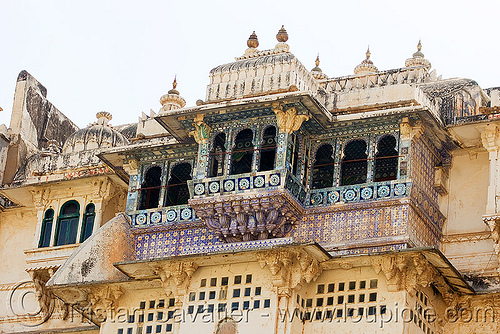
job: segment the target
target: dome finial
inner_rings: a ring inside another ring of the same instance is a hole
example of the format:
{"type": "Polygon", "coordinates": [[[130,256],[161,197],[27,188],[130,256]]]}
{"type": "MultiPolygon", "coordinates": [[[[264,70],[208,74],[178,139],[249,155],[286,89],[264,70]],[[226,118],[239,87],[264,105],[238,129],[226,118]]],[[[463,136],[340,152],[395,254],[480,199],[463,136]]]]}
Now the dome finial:
{"type": "Polygon", "coordinates": [[[280,30],[279,30],[277,35],[276,36],[278,42],[283,43],[287,42],[288,38],[288,34],[284,27],[284,25],[283,24],[280,30]]]}
{"type": "Polygon", "coordinates": [[[103,111],[96,113],[97,123],[97,124],[102,125],[108,125],[108,123],[112,118],[112,117],[111,113],[103,111]]]}
{"type": "Polygon", "coordinates": [[[371,55],[369,47],[369,45],[366,52],[366,59],[368,60],[369,59],[371,55]]]}
{"type": "Polygon", "coordinates": [[[317,67],[319,67],[320,61],[319,56],[319,52],[315,61],[316,68],[317,67]]]}
{"type": "Polygon", "coordinates": [[[177,85],[176,74],[174,77],[174,80],[172,84],[173,85],[173,89],[169,90],[168,93],[168,94],[172,94],[179,95],[179,93],[176,89],[177,85]]]}
{"type": "Polygon", "coordinates": [[[429,71],[431,67],[431,63],[426,59],[425,59],[424,55],[421,51],[422,47],[421,40],[420,38],[419,41],[417,45],[417,52],[413,53],[412,58],[407,59],[405,62],[405,67],[410,67],[425,66],[429,71]]]}
{"type": "Polygon", "coordinates": [[[366,59],[362,61],[359,65],[356,66],[354,70],[354,74],[358,75],[362,75],[375,73],[379,71],[378,70],[377,68],[370,59],[371,54],[368,46],[366,53],[366,59]]]}
{"type": "Polygon", "coordinates": [[[258,39],[256,33],[255,35],[255,31],[253,31],[249,38],[247,42],[247,46],[250,48],[257,48],[259,45],[258,39]]]}

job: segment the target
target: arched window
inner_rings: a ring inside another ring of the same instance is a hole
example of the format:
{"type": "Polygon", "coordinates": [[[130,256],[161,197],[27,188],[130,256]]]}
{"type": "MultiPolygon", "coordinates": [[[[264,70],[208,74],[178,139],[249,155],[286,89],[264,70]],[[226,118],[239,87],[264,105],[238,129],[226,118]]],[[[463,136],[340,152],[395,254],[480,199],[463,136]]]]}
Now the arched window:
{"type": "Polygon", "coordinates": [[[398,158],[398,153],[396,149],[396,140],[394,136],[390,135],[386,135],[379,140],[377,147],[377,152],[375,156],[374,179],[375,182],[382,181],[394,180],[397,178],[398,158]]]}
{"type": "Polygon", "coordinates": [[[231,158],[231,175],[233,175],[251,172],[252,167],[253,155],[253,131],[249,129],[245,129],[240,131],[236,137],[231,158]]]}
{"type": "Polygon", "coordinates": [[[141,186],[140,195],[140,201],[139,210],[154,208],[158,207],[159,201],[160,192],[161,184],[161,174],[162,170],[159,166],[155,166],[150,168],[145,174],[144,181],[141,186]]]}
{"type": "Polygon", "coordinates": [[[171,171],[169,179],[167,185],[167,189],[165,199],[165,206],[170,206],[186,204],[188,203],[189,196],[189,192],[187,182],[189,180],[191,180],[191,163],[182,163],[174,166],[171,171]]]}
{"type": "Polygon", "coordinates": [[[213,177],[220,176],[224,175],[224,167],[226,150],[225,145],[226,137],[225,133],[220,132],[214,139],[212,152],[211,150],[210,154],[209,173],[209,177],[213,177]]]}
{"type": "Polygon", "coordinates": [[[313,165],[312,182],[312,189],[320,189],[330,187],[332,187],[333,183],[334,167],[333,149],[332,145],[328,144],[322,144],[318,149],[316,153],[315,160],[313,165]]]}
{"type": "Polygon", "coordinates": [[[79,206],[78,202],[74,201],[67,201],[62,207],[59,215],[58,220],[56,231],[56,239],[55,244],[56,246],[76,243],[76,239],[79,221],[79,206]]]}
{"type": "Polygon", "coordinates": [[[82,223],[82,229],[80,238],[80,242],[82,242],[92,235],[93,230],[94,226],[95,214],[95,207],[93,203],[87,205],[84,215],[82,223]]]}
{"type": "Polygon", "coordinates": [[[41,232],[38,248],[51,246],[50,245],[51,234],[53,222],[54,216],[54,211],[55,210],[51,209],[46,210],[42,223],[41,232]]]}
{"type": "Polygon", "coordinates": [[[260,152],[260,158],[259,171],[268,171],[274,169],[276,154],[276,126],[269,126],[264,130],[260,152]]]}
{"type": "Polygon", "coordinates": [[[344,157],[341,163],[341,172],[340,181],[341,185],[352,185],[356,184],[365,183],[367,179],[367,156],[366,152],[367,146],[366,142],[363,140],[353,140],[346,145],[344,149],[344,157]]]}

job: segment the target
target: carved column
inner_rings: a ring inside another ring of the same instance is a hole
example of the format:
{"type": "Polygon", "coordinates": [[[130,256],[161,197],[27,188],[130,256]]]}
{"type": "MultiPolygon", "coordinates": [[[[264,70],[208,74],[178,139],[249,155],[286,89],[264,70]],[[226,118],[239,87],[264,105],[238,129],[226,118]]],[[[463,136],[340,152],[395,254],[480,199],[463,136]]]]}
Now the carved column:
{"type": "Polygon", "coordinates": [[[136,190],[140,188],[140,183],[138,174],[139,170],[139,164],[138,160],[132,157],[127,157],[127,159],[123,166],[124,170],[130,175],[129,182],[129,186],[126,205],[126,210],[131,211],[135,210],[137,206],[138,194],[138,190],[136,190]]]}
{"type": "Polygon", "coordinates": [[[398,178],[410,177],[410,172],[411,166],[410,155],[411,145],[414,138],[417,140],[423,133],[423,129],[420,123],[414,124],[412,125],[408,117],[404,117],[401,121],[400,126],[400,136],[399,155],[401,156],[399,159],[398,178]]]}
{"type": "Polygon", "coordinates": [[[277,150],[276,163],[276,169],[286,169],[287,153],[287,144],[289,140],[289,135],[293,132],[297,131],[301,126],[303,122],[309,120],[310,117],[307,115],[297,115],[296,108],[293,107],[283,111],[283,106],[278,102],[272,103],[272,108],[276,116],[277,123],[278,127],[277,150]]]}
{"type": "Polygon", "coordinates": [[[498,163],[498,129],[495,124],[489,124],[483,127],[478,127],[478,129],[481,133],[481,137],[483,145],[489,153],[489,179],[488,192],[486,212],[488,214],[492,214],[497,212],[496,203],[496,179],[498,163]]]}
{"type": "Polygon", "coordinates": [[[209,143],[211,129],[204,121],[204,114],[197,114],[193,121],[193,126],[196,128],[188,134],[193,137],[198,144],[198,160],[195,171],[193,169],[193,179],[201,179],[207,177],[207,167],[209,162],[209,158],[210,142],[209,143]]]}

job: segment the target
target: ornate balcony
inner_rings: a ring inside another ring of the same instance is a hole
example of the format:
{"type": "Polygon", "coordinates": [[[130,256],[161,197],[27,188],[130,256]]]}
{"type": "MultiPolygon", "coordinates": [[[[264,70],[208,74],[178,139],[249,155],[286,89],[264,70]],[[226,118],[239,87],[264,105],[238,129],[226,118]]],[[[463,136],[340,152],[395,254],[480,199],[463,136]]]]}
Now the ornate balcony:
{"type": "Polygon", "coordinates": [[[303,210],[303,206],[306,196],[305,190],[295,177],[285,170],[274,170],[270,171],[217,177],[189,181],[189,185],[192,196],[189,203],[195,212],[220,239],[226,242],[232,242],[267,239],[285,236],[299,220],[303,210]]]}

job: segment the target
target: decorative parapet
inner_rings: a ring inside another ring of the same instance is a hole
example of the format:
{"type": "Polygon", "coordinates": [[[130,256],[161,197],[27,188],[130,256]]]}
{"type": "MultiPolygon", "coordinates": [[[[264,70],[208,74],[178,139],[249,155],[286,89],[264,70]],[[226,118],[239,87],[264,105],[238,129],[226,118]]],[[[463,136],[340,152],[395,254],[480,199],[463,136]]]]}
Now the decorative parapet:
{"type": "Polygon", "coordinates": [[[381,182],[362,184],[350,186],[333,187],[313,190],[311,190],[306,202],[308,206],[322,206],[336,204],[340,204],[360,202],[382,199],[391,199],[409,196],[411,189],[411,182],[398,181],[381,182]]]}
{"type": "Polygon", "coordinates": [[[192,221],[197,219],[195,212],[189,205],[181,205],[177,206],[165,207],[143,210],[129,211],[127,213],[130,218],[133,227],[144,228],[158,225],[162,225],[192,221]]]}
{"type": "Polygon", "coordinates": [[[395,69],[359,75],[341,77],[328,79],[326,82],[326,88],[327,92],[336,93],[358,89],[362,89],[394,85],[403,84],[422,84],[430,81],[431,77],[423,65],[420,67],[395,69]]]}

